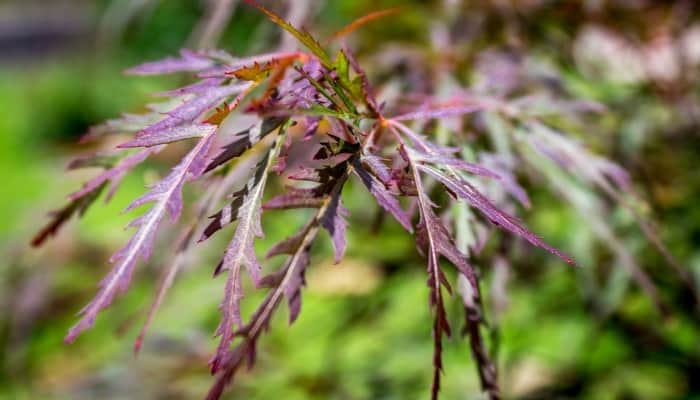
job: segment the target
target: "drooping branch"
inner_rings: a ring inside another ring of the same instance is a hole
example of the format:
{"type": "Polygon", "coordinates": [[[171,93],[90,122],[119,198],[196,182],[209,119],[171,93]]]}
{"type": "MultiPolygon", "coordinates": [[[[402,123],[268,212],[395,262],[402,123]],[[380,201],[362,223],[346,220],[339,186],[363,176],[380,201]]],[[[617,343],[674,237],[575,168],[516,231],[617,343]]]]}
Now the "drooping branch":
{"type": "Polygon", "coordinates": [[[282,243],[278,254],[285,253],[290,254],[288,260],[280,270],[264,278],[260,281],[273,287],[252,316],[249,322],[235,332],[235,336],[241,336],[241,342],[232,349],[228,350],[220,360],[218,369],[219,375],[214,385],[207,396],[207,400],[218,400],[221,396],[225,387],[229,385],[238,369],[246,362],[250,368],[255,363],[257,341],[262,332],[269,327],[271,318],[282,299],[287,296],[290,306],[290,321],[299,313],[300,301],[300,289],[303,282],[304,270],[308,264],[310,248],[322,226],[322,222],[332,210],[333,199],[339,195],[350,171],[350,167],[345,162],[345,167],[341,174],[334,180],[334,184],[329,187],[329,191],[322,196],[322,203],[313,217],[300,232],[282,243]]]}
{"type": "Polygon", "coordinates": [[[204,170],[206,157],[216,130],[211,128],[176,167],[172,169],[171,173],[162,180],[154,185],[149,192],[132,202],[126,210],[129,210],[150,202],[154,202],[153,207],[147,212],[130,223],[130,226],[135,226],[139,228],[126,246],[113,255],[111,260],[117,263],[100,284],[100,289],[95,297],[81,312],[82,317],[80,321],[70,329],[65,339],[66,342],[72,342],[85,330],[93,325],[97,315],[100,311],[109,305],[118,292],[123,291],[127,288],[135,265],[139,257],[145,260],[149,258],[158,226],[165,215],[169,213],[172,221],[176,221],[182,211],[182,187],[186,181],[198,178],[204,170]]]}
{"type": "Polygon", "coordinates": [[[254,245],[255,238],[263,235],[260,219],[262,210],[261,204],[263,195],[265,191],[267,178],[284,142],[284,131],[278,135],[270,151],[260,161],[256,172],[239,194],[233,204],[239,207],[235,209],[230,209],[218,219],[219,224],[228,223],[238,219],[238,224],[234,233],[233,238],[227,247],[223,258],[216,270],[215,275],[223,271],[228,271],[228,276],[225,288],[224,298],[221,304],[222,320],[214,335],[221,337],[215,356],[210,362],[212,372],[217,372],[233,339],[234,326],[243,326],[240,310],[240,301],[243,296],[241,268],[245,267],[255,283],[259,283],[261,266],[255,254],[254,245]]]}

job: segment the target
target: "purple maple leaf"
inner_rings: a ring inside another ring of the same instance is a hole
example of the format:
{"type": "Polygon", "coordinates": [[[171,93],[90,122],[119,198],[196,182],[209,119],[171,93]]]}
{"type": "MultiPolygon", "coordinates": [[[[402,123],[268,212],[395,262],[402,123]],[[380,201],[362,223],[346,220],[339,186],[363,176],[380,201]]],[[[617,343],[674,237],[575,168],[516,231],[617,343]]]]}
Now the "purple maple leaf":
{"type": "Polygon", "coordinates": [[[177,166],[173,168],[169,175],[153,186],[149,192],[134,201],[126,210],[129,210],[149,202],[154,202],[153,207],[143,215],[128,224],[139,228],[126,245],[112,256],[111,261],[116,264],[100,284],[100,289],[94,299],[79,313],[83,316],[80,321],[70,329],[64,341],[72,342],[85,330],[93,325],[98,313],[110,304],[117,293],[125,291],[129,284],[133,269],[139,257],[146,261],[150,256],[153,243],[158,225],[166,213],[170,214],[171,220],[175,221],[179,217],[182,207],[182,186],[186,181],[198,178],[204,170],[206,157],[215,132],[213,129],[209,134],[201,139],[177,166]]]}

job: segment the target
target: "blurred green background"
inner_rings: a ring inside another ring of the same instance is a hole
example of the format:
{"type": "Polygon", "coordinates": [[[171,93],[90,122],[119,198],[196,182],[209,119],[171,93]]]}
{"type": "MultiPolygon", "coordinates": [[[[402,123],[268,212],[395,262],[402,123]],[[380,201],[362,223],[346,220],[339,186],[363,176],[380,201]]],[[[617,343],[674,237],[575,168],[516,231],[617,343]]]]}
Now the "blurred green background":
{"type": "MultiPolygon", "coordinates": [[[[73,156],[96,150],[76,143],[89,126],[125,111],[139,110],[152,93],[183,83],[179,78],[126,78],[120,71],[140,62],[170,55],[191,41],[191,33],[206,11],[205,0],[129,1],[62,1],[6,1],[0,4],[0,321],[0,399],[200,399],[212,382],[206,363],[216,343],[210,336],[218,322],[223,280],[210,278],[219,247],[208,244],[199,257],[179,278],[158,315],[142,353],[136,358],[130,349],[152,295],[160,266],[167,260],[167,242],[138,273],[130,291],[99,317],[95,328],[68,347],[61,340],[107,269],[109,256],[129,238],[124,227],[131,217],[120,213],[129,200],[138,196],[157,170],[172,161],[165,154],[127,178],[115,198],[106,206],[98,204],[43,248],[29,250],[29,239],[44,221],[45,213],[62,205],[66,195],[79,187],[92,171],[66,173],[62,169],[73,156]]],[[[700,138],[698,134],[700,87],[700,21],[695,1],[465,1],[464,29],[479,30],[469,51],[514,46],[551,65],[567,89],[580,98],[602,102],[610,108],[581,139],[628,168],[658,222],[663,240],[696,279],[700,274],[700,138]],[[659,61],[638,73],[635,56],[659,61]],[[668,46],[685,54],[682,63],[667,54],[668,46]]],[[[624,242],[654,279],[673,312],[661,318],[641,292],[620,275],[593,292],[588,290],[597,273],[615,268],[610,256],[584,227],[584,221],[541,185],[531,184],[533,210],[521,213],[533,229],[574,256],[583,266],[576,272],[552,257],[516,244],[510,262],[509,305],[500,318],[498,365],[507,399],[700,399],[700,322],[694,301],[628,218],[614,210],[610,219],[624,242]],[[608,302],[612,311],[600,312],[600,303],[608,302]]],[[[431,379],[432,340],[424,268],[409,237],[393,225],[376,235],[369,227],[375,212],[362,206],[367,199],[358,189],[345,197],[353,216],[348,259],[336,267],[325,250],[315,253],[300,319],[290,328],[282,312],[260,344],[258,366],[240,375],[226,399],[426,399],[431,379]]],[[[315,33],[329,34],[362,14],[385,7],[400,6],[402,13],[363,28],[352,41],[362,56],[383,43],[425,44],[442,1],[311,1],[315,11],[309,25],[315,33]]],[[[238,55],[267,50],[280,33],[250,7],[238,6],[218,45],[238,55]]],[[[456,336],[445,347],[444,399],[481,399],[475,370],[467,343],[456,336]]],[[[266,219],[268,236],[288,231],[289,219],[266,219]]],[[[449,302],[456,327],[461,324],[458,300],[449,302]]],[[[251,306],[261,297],[255,293],[244,305],[251,306]]],[[[491,273],[486,265],[486,292],[491,273]]]]}

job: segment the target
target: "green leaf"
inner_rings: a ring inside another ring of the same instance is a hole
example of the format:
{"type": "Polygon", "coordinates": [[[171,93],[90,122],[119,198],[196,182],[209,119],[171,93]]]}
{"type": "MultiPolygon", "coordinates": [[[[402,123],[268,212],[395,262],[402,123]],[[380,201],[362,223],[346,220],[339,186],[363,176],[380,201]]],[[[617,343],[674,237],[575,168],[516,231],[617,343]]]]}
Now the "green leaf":
{"type": "Polygon", "coordinates": [[[349,61],[344,51],[340,50],[336,57],[335,63],[333,65],[339,77],[344,84],[350,82],[349,73],[349,61]]]}
{"type": "Polygon", "coordinates": [[[331,116],[342,119],[348,121],[352,121],[353,115],[345,112],[333,110],[318,104],[313,104],[308,110],[308,115],[327,116],[331,116]]]}
{"type": "Polygon", "coordinates": [[[363,86],[363,81],[361,76],[357,76],[350,82],[349,87],[350,91],[351,90],[353,94],[356,98],[365,99],[366,97],[363,86]]]}
{"type": "Polygon", "coordinates": [[[359,99],[362,98],[355,96],[350,79],[350,74],[349,70],[350,68],[349,61],[344,51],[341,49],[337,55],[333,66],[337,74],[340,84],[336,83],[334,79],[328,76],[328,81],[348,109],[352,112],[356,114],[357,110],[354,104],[346,94],[345,91],[349,92],[349,96],[359,99]]]}
{"type": "Polygon", "coordinates": [[[271,21],[284,29],[291,34],[313,53],[325,67],[332,68],[332,62],[329,56],[316,39],[304,30],[299,30],[290,24],[277,14],[266,8],[250,0],[246,2],[255,7],[268,16],[271,21]]]}

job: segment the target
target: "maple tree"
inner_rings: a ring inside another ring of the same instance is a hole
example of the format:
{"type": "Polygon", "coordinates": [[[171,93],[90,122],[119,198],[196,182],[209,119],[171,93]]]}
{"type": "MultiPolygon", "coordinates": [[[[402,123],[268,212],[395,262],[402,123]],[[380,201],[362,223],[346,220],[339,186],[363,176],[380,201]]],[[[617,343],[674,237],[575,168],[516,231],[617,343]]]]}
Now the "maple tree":
{"type": "MultiPolygon", "coordinates": [[[[582,207],[557,178],[561,171],[573,175],[624,203],[623,193],[629,192],[629,177],[619,166],[594,154],[544,123],[525,101],[482,95],[460,87],[447,100],[436,95],[393,102],[382,99],[350,49],[343,46],[332,56],[320,42],[266,8],[255,6],[304,45],[305,51],[280,51],[239,59],[219,50],[194,51],[182,50],[180,55],[130,68],[127,72],[137,75],[188,73],[198,77],[195,83],[159,94],[168,100],[150,105],[145,114],[126,114],[92,129],[83,140],[95,140],[112,133],[133,133],[133,138],[119,145],[117,154],[99,154],[74,161],[70,168],[101,167],[105,170],[69,197],[70,201],[35,238],[33,244],[40,245],[74,214],[82,214],[106,189],[110,198],[124,175],[171,143],[188,141],[192,147],[165,177],[127,207],[128,211],[147,204],[151,207],[129,224],[137,229],[129,242],[110,258],[114,265],[64,340],[71,342],[94,324],[99,313],[128,287],[136,264],[149,259],[162,220],[178,221],[184,207],[183,186],[194,181],[206,181],[206,189],[194,207],[195,220],[185,225],[176,248],[177,254],[163,273],[162,281],[134,348],[138,351],[166,292],[194,245],[222,232],[227,225],[236,225],[214,274],[227,276],[216,334],[220,341],[209,365],[217,379],[207,398],[218,399],[241,367],[254,365],[259,336],[269,327],[272,316],[286,299],[291,324],[299,315],[305,272],[310,263],[310,250],[321,230],[329,233],[337,262],[344,258],[349,212],[343,205],[342,194],[348,180],[356,180],[371,194],[378,206],[414,237],[418,251],[426,260],[430,303],[433,312],[434,370],[432,397],[438,398],[442,368],[442,340],[452,334],[443,296],[453,290],[440,259],[444,258],[455,269],[466,316],[466,330],[484,391],[493,399],[500,398],[496,369],[481,337],[482,313],[478,270],[470,264],[469,254],[478,252],[485,239],[482,228],[493,225],[511,233],[573,265],[575,261],[529,230],[521,221],[487,195],[486,188],[495,185],[526,208],[531,202],[516,179],[518,165],[528,165],[543,173],[572,205],[582,207]],[[312,209],[314,214],[298,232],[269,249],[266,257],[285,256],[286,260],[278,270],[266,274],[253,245],[263,234],[261,219],[266,210],[312,209]],[[468,150],[459,135],[463,117],[487,113],[512,126],[509,149],[496,152],[480,150],[478,159],[468,150]],[[240,310],[245,275],[249,276],[256,288],[265,288],[268,294],[246,321],[240,310]],[[232,135],[227,124],[242,114],[255,119],[232,135]],[[265,200],[273,179],[285,181],[285,191],[265,200]],[[445,195],[450,206],[441,213],[445,195]],[[441,131],[453,134],[428,136],[441,131]]],[[[656,289],[644,272],[628,259],[626,264],[641,287],[658,302],[656,289]]],[[[334,35],[328,45],[365,23],[396,12],[388,9],[362,18],[334,35]]],[[[667,255],[647,221],[637,215],[645,234],[667,255]]],[[[604,225],[597,224],[602,236],[610,235],[604,225]]]]}

